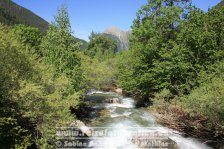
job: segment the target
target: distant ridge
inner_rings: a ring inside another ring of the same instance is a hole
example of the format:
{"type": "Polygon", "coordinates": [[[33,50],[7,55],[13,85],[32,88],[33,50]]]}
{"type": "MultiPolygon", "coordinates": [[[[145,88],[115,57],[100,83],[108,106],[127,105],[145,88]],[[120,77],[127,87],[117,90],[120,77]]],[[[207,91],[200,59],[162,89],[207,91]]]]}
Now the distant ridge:
{"type": "MultiPolygon", "coordinates": [[[[0,0],[0,22],[1,22],[7,25],[24,24],[24,25],[34,27],[39,29],[42,33],[46,33],[47,29],[48,29],[49,23],[45,20],[31,11],[17,4],[10,0],[0,0]]],[[[77,38],[74,39],[78,42],[80,42],[83,44],[81,48],[81,49],[85,49],[87,46],[87,42],[84,40],[77,38]]]]}
{"type": "Polygon", "coordinates": [[[223,0],[217,5],[224,5],[224,0],[223,0]]]}
{"type": "Polygon", "coordinates": [[[0,0],[0,22],[4,23],[8,25],[19,24],[23,24],[29,26],[35,27],[39,29],[40,31],[45,32],[48,28],[49,23],[40,17],[29,10],[23,7],[18,5],[12,1],[10,0],[0,0]]]}
{"type": "Polygon", "coordinates": [[[215,6],[212,8],[216,8],[224,5],[224,0],[223,0],[215,6]]]}

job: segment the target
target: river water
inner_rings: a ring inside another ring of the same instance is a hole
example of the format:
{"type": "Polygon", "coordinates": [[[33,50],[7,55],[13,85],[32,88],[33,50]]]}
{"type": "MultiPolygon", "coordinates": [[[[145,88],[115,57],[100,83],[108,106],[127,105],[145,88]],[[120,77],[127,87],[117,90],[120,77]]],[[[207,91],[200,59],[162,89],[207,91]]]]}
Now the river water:
{"type": "Polygon", "coordinates": [[[95,148],[113,149],[122,148],[133,149],[138,148],[137,144],[134,144],[132,140],[134,136],[138,133],[143,131],[147,133],[157,133],[166,134],[168,138],[169,138],[176,142],[176,148],[181,149],[207,149],[211,148],[194,138],[189,138],[184,137],[178,132],[167,128],[157,124],[153,116],[147,111],[143,108],[135,108],[135,102],[132,98],[128,98],[117,95],[116,93],[110,92],[93,91],[93,92],[88,93],[87,102],[96,110],[93,110],[87,124],[90,127],[105,129],[108,129],[112,135],[103,135],[100,137],[92,137],[90,143],[90,147],[95,148]],[[112,98],[119,99],[119,103],[108,103],[108,99],[112,98]]]}

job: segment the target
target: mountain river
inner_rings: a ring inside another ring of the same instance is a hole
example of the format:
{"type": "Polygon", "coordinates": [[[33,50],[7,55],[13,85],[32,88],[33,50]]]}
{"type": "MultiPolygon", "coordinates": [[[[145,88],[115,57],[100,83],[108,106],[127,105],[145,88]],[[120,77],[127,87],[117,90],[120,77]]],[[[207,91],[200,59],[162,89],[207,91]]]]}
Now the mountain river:
{"type": "MultiPolygon", "coordinates": [[[[92,91],[88,93],[87,99],[87,103],[96,109],[91,112],[92,117],[88,119],[87,126],[103,130],[107,130],[107,133],[97,137],[91,137],[90,140],[89,145],[91,148],[114,149],[121,148],[134,149],[140,148],[138,145],[139,141],[133,141],[133,138],[137,135],[141,134],[140,136],[144,134],[157,134],[157,139],[160,133],[164,135],[161,137],[166,137],[170,139],[175,143],[175,147],[170,147],[177,149],[210,149],[210,148],[198,140],[194,138],[187,137],[183,137],[179,132],[172,130],[162,126],[156,122],[153,116],[147,111],[143,108],[135,108],[135,103],[134,99],[121,96],[115,93],[111,92],[92,91]]],[[[156,148],[155,146],[150,148],[156,148]]],[[[155,135],[152,137],[155,138],[155,135]]]]}

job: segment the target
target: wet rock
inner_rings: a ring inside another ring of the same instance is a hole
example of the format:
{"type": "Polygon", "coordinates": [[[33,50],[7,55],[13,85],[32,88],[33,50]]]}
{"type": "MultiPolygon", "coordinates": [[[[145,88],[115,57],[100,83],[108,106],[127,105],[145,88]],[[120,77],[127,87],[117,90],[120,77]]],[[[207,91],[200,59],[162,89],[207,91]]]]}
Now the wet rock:
{"type": "Polygon", "coordinates": [[[81,121],[79,120],[77,120],[73,122],[70,124],[70,128],[71,127],[77,128],[82,134],[85,134],[82,136],[86,137],[90,137],[92,132],[92,130],[88,127],[81,121]]]}
{"type": "Polygon", "coordinates": [[[106,99],[106,103],[121,103],[120,99],[118,98],[109,98],[111,99],[106,99]]]}
{"type": "Polygon", "coordinates": [[[121,95],[123,94],[123,90],[120,88],[115,88],[113,91],[118,94],[121,95]]]}
{"type": "Polygon", "coordinates": [[[142,149],[145,148],[150,148],[167,149],[178,149],[177,143],[168,137],[164,134],[157,132],[153,132],[155,133],[149,133],[142,135],[137,135],[132,138],[132,143],[133,143],[138,146],[138,148],[142,149]]]}

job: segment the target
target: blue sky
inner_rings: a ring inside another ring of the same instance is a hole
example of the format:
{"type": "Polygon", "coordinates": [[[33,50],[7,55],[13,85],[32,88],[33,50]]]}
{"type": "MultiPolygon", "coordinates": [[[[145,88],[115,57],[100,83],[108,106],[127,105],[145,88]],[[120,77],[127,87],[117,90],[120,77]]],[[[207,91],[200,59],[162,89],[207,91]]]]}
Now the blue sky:
{"type": "MultiPolygon", "coordinates": [[[[66,3],[68,7],[73,32],[74,30],[74,35],[79,38],[87,40],[89,35],[92,30],[99,32],[103,32],[107,28],[112,26],[116,26],[124,30],[129,30],[133,20],[135,19],[136,13],[141,6],[147,2],[147,0],[12,0],[22,6],[32,11],[49,22],[53,21],[54,17],[53,16],[57,13],[57,9],[63,4],[66,3]]],[[[209,8],[214,6],[222,0],[193,0],[194,4],[205,11],[209,8]]]]}

